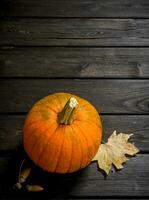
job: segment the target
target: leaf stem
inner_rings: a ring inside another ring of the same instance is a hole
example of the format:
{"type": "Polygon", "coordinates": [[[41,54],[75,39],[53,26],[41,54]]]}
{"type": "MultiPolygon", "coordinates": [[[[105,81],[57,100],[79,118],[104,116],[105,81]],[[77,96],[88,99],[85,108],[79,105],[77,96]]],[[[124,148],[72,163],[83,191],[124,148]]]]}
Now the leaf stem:
{"type": "Polygon", "coordinates": [[[25,159],[23,159],[23,161],[21,163],[19,170],[18,178],[18,182],[21,183],[20,177],[23,165],[25,161],[25,159]]]}

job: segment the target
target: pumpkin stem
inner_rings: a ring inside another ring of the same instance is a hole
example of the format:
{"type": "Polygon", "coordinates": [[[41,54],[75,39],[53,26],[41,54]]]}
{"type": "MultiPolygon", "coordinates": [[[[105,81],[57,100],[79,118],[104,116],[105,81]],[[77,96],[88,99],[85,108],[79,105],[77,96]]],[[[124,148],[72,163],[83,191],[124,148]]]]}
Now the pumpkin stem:
{"type": "Polygon", "coordinates": [[[77,105],[78,105],[78,101],[75,99],[77,98],[71,97],[67,102],[64,107],[62,111],[59,113],[58,118],[58,123],[67,125],[72,123],[74,119],[74,111],[77,105]]]}

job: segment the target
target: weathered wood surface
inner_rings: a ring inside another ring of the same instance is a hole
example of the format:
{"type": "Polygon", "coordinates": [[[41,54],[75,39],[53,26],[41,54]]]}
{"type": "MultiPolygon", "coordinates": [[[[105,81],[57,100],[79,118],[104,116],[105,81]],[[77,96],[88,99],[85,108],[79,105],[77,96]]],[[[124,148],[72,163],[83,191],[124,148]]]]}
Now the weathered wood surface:
{"type": "Polygon", "coordinates": [[[89,0],[49,0],[41,0],[43,1],[37,0],[2,0],[0,2],[1,10],[0,15],[3,16],[24,16],[53,17],[137,17],[135,18],[144,17],[149,17],[149,7],[148,0],[105,0],[93,0],[95,1],[89,0]]]}
{"type": "MultiPolygon", "coordinates": [[[[102,173],[97,170],[97,164],[93,163],[83,170],[76,173],[63,175],[49,174],[43,172],[39,169],[32,171],[32,179],[30,176],[30,181],[34,179],[37,182],[44,185],[46,188],[45,190],[46,194],[51,195],[57,196],[64,195],[76,197],[91,197],[120,196],[118,197],[125,196],[134,196],[141,197],[149,195],[149,184],[147,184],[149,181],[149,167],[148,169],[149,161],[149,155],[143,154],[138,155],[134,157],[126,163],[124,169],[115,173],[112,170],[110,174],[106,179],[102,173]]],[[[0,166],[1,181],[3,181],[3,186],[0,182],[0,193],[8,194],[13,196],[14,192],[12,188],[15,175],[16,171],[16,164],[13,159],[17,158],[1,158],[0,162],[0,166]]]]}
{"type": "Polygon", "coordinates": [[[54,47],[15,47],[0,47],[0,77],[64,77],[73,77],[77,78],[92,77],[104,78],[108,77],[113,78],[149,78],[149,48],[74,48],[60,47],[62,48],[54,47]]]}
{"type": "Polygon", "coordinates": [[[26,45],[28,46],[33,45],[37,46],[41,45],[48,46],[149,46],[149,19],[39,19],[17,18],[13,19],[11,18],[0,20],[0,45],[26,45]]]}
{"type": "MultiPolygon", "coordinates": [[[[107,139],[115,129],[118,133],[120,132],[129,133],[133,133],[133,136],[131,140],[132,141],[137,145],[141,152],[149,152],[149,133],[148,135],[149,129],[149,116],[147,115],[138,115],[140,116],[134,115],[101,115],[101,117],[103,124],[103,141],[107,141],[107,139]]],[[[11,151],[15,151],[22,143],[22,131],[23,125],[25,118],[26,115],[0,115],[0,144],[1,142],[0,148],[0,152],[5,152],[11,153],[11,151]]]]}
{"type": "MultiPolygon", "coordinates": [[[[25,196],[23,194],[22,196],[20,195],[13,196],[13,199],[13,200],[17,200],[21,198],[21,200],[41,200],[43,198],[43,194],[36,193],[36,194],[29,195],[29,194],[25,196]]],[[[78,200],[78,198],[76,197],[71,197],[65,196],[65,197],[61,195],[60,196],[55,198],[55,197],[49,195],[44,193],[44,200],[62,200],[66,199],[73,200],[78,200]]],[[[111,200],[111,198],[109,197],[91,197],[85,198],[87,197],[83,198],[85,197],[79,197],[79,200],[94,200],[98,199],[103,200],[111,200]]],[[[12,197],[7,195],[8,196],[4,195],[1,198],[1,200],[11,200],[12,198],[12,197]]],[[[136,200],[136,198],[130,197],[128,198],[123,198],[123,200],[136,200]]],[[[119,200],[118,196],[117,198],[112,198],[112,200],[119,200]]],[[[139,200],[144,200],[143,196],[142,198],[139,198],[139,200]]]]}
{"type": "Polygon", "coordinates": [[[0,112],[4,113],[15,112],[27,112],[34,103],[41,98],[51,93],[56,92],[69,92],[80,96],[90,101],[97,109],[101,113],[131,113],[142,114],[144,113],[149,114],[149,80],[112,80],[90,79],[36,79],[2,79],[0,82],[1,87],[0,94],[0,112]]]}
{"type": "MultiPolygon", "coordinates": [[[[37,200],[41,200],[43,197],[43,193],[42,195],[40,194],[41,195],[37,194],[33,194],[35,195],[31,195],[21,196],[21,200],[33,200],[33,199],[37,200]]],[[[78,198],[76,197],[77,198],[73,197],[55,197],[57,198],[51,197],[51,196],[47,194],[46,196],[44,193],[44,200],[62,200],[66,199],[73,200],[77,200],[78,198]]],[[[80,197],[79,196],[79,200],[94,200],[98,199],[103,200],[119,200],[118,196],[117,198],[103,197],[87,197],[89,198],[84,197],[86,198],[82,197],[82,198],[80,197]]],[[[12,197],[8,196],[6,198],[5,194],[4,196],[2,196],[1,200],[11,200],[12,198],[12,197]]],[[[123,198],[123,200],[136,200],[136,198],[130,197],[128,198],[123,198]]],[[[14,197],[13,195],[13,199],[13,200],[17,200],[19,199],[18,197],[19,195],[18,195],[14,197]]],[[[142,198],[139,198],[139,200],[144,200],[143,196],[142,198]]]]}
{"type": "Polygon", "coordinates": [[[149,197],[149,117],[149,0],[143,0],[64,0],[1,0],[0,3],[0,40],[0,82],[0,200],[13,199],[89,199],[127,199],[130,197],[140,199],[149,197]],[[60,91],[69,92],[76,94],[90,101],[97,109],[101,113],[101,117],[103,122],[103,140],[106,141],[109,136],[115,129],[119,132],[133,133],[132,141],[139,147],[140,153],[125,164],[124,170],[115,173],[114,168],[106,179],[101,172],[97,172],[97,164],[93,163],[85,169],[76,173],[64,175],[48,174],[36,168],[28,181],[35,183],[40,183],[46,186],[45,192],[38,194],[30,194],[25,191],[19,192],[13,190],[13,184],[15,183],[20,163],[24,156],[21,145],[22,141],[22,129],[24,120],[27,113],[33,104],[41,98],[51,93],[60,91]]]}

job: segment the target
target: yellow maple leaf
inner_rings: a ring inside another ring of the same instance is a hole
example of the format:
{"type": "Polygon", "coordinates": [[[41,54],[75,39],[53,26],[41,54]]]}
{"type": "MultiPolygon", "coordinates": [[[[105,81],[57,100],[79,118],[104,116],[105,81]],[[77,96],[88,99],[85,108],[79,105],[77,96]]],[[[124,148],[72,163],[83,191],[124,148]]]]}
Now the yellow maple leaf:
{"type": "Polygon", "coordinates": [[[128,156],[127,158],[126,155],[130,155],[132,156],[139,152],[139,149],[133,144],[128,142],[128,139],[134,134],[126,134],[122,133],[116,134],[116,131],[114,131],[112,135],[108,138],[108,142],[106,144],[102,144],[100,145],[97,153],[93,159],[92,161],[98,161],[99,168],[100,168],[105,171],[107,175],[108,175],[111,168],[112,164],[118,169],[122,169],[123,167],[123,165],[122,164],[128,160],[128,156]]]}

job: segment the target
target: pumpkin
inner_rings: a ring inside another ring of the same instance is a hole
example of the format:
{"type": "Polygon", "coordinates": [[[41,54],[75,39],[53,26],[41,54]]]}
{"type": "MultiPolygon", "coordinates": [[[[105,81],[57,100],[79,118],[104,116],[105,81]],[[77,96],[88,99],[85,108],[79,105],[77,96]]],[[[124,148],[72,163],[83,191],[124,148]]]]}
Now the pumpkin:
{"type": "Polygon", "coordinates": [[[32,108],[28,114],[25,121],[23,129],[23,141],[24,147],[28,155],[32,161],[43,169],[49,172],[64,173],[70,173],[76,171],[85,167],[90,163],[97,152],[100,144],[101,143],[102,129],[101,121],[97,111],[89,102],[84,99],[72,94],[66,93],[55,93],[45,97],[37,102],[32,108]]]}

